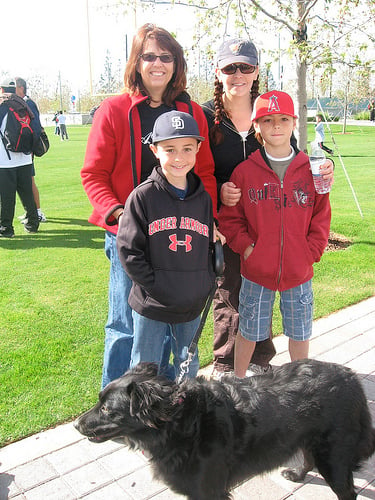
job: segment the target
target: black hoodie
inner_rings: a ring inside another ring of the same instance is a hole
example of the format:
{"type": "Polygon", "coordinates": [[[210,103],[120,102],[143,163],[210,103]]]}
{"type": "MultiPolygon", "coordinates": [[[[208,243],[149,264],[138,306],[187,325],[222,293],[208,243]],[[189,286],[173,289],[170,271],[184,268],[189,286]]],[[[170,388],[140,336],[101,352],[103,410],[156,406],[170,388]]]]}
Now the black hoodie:
{"type": "Polygon", "coordinates": [[[188,192],[183,201],[179,198],[163,174],[160,166],[156,167],[147,180],[134,189],[127,200],[124,213],[120,219],[117,241],[117,246],[121,262],[133,283],[129,298],[129,304],[138,313],[151,319],[168,323],[179,323],[191,321],[200,314],[205,304],[207,297],[215,282],[212,260],[213,218],[211,198],[205,190],[198,176],[192,172],[188,172],[188,192]]]}

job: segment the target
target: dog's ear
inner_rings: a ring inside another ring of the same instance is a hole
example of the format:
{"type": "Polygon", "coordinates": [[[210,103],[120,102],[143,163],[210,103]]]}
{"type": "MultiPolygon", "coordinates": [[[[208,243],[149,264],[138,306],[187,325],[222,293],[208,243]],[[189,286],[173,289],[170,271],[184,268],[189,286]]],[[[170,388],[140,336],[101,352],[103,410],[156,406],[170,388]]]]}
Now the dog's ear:
{"type": "Polygon", "coordinates": [[[161,383],[159,379],[155,379],[150,381],[132,382],[128,385],[127,389],[130,401],[130,414],[137,417],[146,425],[150,427],[157,428],[163,422],[171,420],[171,395],[173,391],[173,384],[169,380],[166,384],[161,383]]]}

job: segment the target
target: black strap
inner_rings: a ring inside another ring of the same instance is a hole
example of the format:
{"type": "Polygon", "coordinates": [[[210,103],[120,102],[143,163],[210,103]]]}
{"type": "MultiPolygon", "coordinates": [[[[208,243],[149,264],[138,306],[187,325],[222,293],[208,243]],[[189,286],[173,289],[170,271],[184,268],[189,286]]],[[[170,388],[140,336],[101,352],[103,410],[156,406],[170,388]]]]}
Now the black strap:
{"type": "Polygon", "coordinates": [[[195,354],[199,340],[211,306],[216,290],[217,286],[215,280],[215,283],[211,290],[202,313],[199,325],[195,334],[192,340],[188,349],[188,355],[189,353],[193,356],[195,354]]]}
{"type": "Polygon", "coordinates": [[[190,364],[196,351],[201,334],[205,323],[216,291],[218,278],[222,277],[224,270],[224,255],[221,242],[218,238],[213,247],[213,263],[216,276],[215,282],[206,301],[206,303],[201,315],[200,322],[196,332],[188,348],[187,355],[187,359],[180,365],[180,373],[177,379],[177,383],[181,383],[186,374],[188,373],[190,364]]]}
{"type": "Polygon", "coordinates": [[[131,163],[133,178],[133,187],[135,188],[138,184],[138,179],[136,165],[136,161],[135,140],[134,134],[133,117],[133,109],[131,109],[129,115],[130,134],[131,148],[131,163]]]}

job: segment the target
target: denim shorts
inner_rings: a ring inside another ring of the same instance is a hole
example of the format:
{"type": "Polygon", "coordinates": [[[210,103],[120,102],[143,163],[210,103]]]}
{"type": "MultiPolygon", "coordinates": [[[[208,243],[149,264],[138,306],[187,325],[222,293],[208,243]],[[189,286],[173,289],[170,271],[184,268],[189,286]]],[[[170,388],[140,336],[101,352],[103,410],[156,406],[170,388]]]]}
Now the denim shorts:
{"type": "MultiPolygon", "coordinates": [[[[239,330],[241,334],[246,340],[258,342],[268,339],[271,326],[273,308],[276,292],[248,280],[242,276],[242,283],[239,298],[239,330]]],[[[286,336],[296,341],[303,341],[309,339],[312,333],[313,307],[313,301],[312,280],[293,288],[280,292],[280,310],[282,315],[283,331],[286,336]]]]}

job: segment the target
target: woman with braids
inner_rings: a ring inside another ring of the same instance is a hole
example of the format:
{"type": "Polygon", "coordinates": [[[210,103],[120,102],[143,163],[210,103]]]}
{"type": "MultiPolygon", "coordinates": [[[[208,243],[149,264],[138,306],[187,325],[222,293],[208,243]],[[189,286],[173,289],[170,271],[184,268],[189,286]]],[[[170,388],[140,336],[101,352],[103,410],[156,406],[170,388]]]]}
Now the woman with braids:
{"type": "MultiPolygon", "coordinates": [[[[84,163],[81,173],[84,188],[94,209],[89,221],[105,230],[105,252],[110,262],[109,295],[109,308],[105,334],[104,356],[102,376],[102,387],[123,374],[129,367],[133,342],[133,324],[132,311],[128,303],[128,297],[133,283],[121,265],[116,245],[116,239],[119,221],[124,211],[124,205],[132,190],[149,176],[157,162],[149,147],[155,121],[161,114],[175,109],[191,114],[198,123],[200,135],[208,138],[207,122],[200,106],[191,100],[186,91],[186,64],[182,47],[168,31],[152,24],[145,24],[136,32],[124,76],[125,89],[122,94],[105,99],[95,113],[87,145],[84,163]]],[[[202,142],[195,162],[195,173],[200,177],[216,208],[216,185],[213,159],[207,139],[202,142]]],[[[169,344],[165,350],[164,363],[169,364],[169,344]]]]}
{"type": "MultiPolygon", "coordinates": [[[[255,46],[250,40],[238,39],[229,39],[218,48],[214,98],[202,105],[209,127],[210,144],[214,159],[218,193],[218,209],[221,203],[228,206],[235,206],[241,197],[241,190],[229,181],[234,168],[261,146],[256,138],[251,118],[254,102],[259,93],[259,77],[258,54],[255,46]]],[[[228,245],[224,245],[225,268],[224,275],[219,284],[213,304],[214,326],[214,363],[213,378],[219,378],[225,372],[234,370],[234,343],[238,328],[238,312],[239,292],[241,284],[240,267],[240,257],[230,249],[228,245]]],[[[271,330],[269,340],[258,342],[249,367],[250,372],[259,374],[270,369],[269,363],[275,353],[271,330]]],[[[323,173],[329,177],[333,177],[333,163],[329,159],[323,173]]]]}

